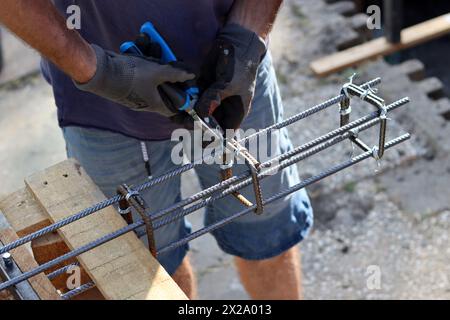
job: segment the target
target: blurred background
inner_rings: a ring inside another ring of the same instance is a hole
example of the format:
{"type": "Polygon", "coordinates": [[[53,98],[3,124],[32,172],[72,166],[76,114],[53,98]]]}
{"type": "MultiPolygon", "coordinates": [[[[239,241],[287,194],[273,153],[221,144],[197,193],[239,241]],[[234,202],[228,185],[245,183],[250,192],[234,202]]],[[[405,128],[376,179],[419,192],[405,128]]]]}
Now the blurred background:
{"type": "MultiPolygon", "coordinates": [[[[391,114],[388,136],[392,138],[407,131],[413,134],[413,139],[394,150],[388,151],[382,161],[369,160],[308,188],[316,214],[314,231],[301,245],[305,293],[306,299],[450,299],[450,244],[448,233],[450,225],[450,104],[448,97],[450,86],[449,58],[450,54],[450,37],[445,36],[388,56],[367,62],[356,68],[350,68],[323,78],[315,77],[309,66],[313,60],[354,46],[383,35],[387,30],[368,30],[366,8],[373,3],[382,7],[381,1],[286,0],[271,37],[271,48],[284,101],[286,118],[339,94],[341,87],[353,73],[358,73],[355,82],[361,83],[379,76],[383,81],[378,94],[389,103],[408,95],[412,99],[410,105],[391,114]],[[380,271],[381,288],[372,288],[367,282],[374,267],[380,271]]],[[[2,69],[0,78],[0,198],[20,188],[25,177],[65,159],[65,146],[56,118],[56,111],[51,90],[39,73],[39,56],[5,30],[0,28],[2,69]]],[[[197,272],[200,298],[217,299],[248,299],[233,268],[232,258],[220,252],[210,235],[192,242],[192,259],[197,272]]],[[[337,106],[289,127],[291,137],[297,146],[337,127],[339,123],[339,111],[337,106]]],[[[404,28],[450,12],[450,2],[443,0],[423,1],[415,0],[399,1],[402,15],[399,25],[404,28]]],[[[352,156],[352,147],[349,141],[299,164],[302,177],[307,177],[352,156]]],[[[188,194],[199,189],[195,178],[188,174],[183,177],[183,193],[188,194]]],[[[364,104],[353,105],[353,119],[374,110],[364,104]]],[[[190,217],[195,229],[201,226],[202,217],[200,212],[190,217]]],[[[367,132],[363,138],[375,142],[378,134],[376,129],[367,132]]]]}

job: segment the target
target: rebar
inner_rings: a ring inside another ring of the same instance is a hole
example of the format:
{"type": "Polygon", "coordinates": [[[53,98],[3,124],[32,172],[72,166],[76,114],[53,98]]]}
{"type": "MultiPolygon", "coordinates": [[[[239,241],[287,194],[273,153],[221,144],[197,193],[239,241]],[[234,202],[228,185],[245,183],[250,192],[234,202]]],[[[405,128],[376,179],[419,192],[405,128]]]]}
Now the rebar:
{"type": "MultiPolygon", "coordinates": [[[[144,221],[140,220],[134,223],[101,237],[94,241],[65,254],[39,266],[34,269],[30,270],[15,278],[0,284],[0,291],[8,288],[59,264],[67,260],[75,257],[83,253],[91,250],[105,243],[115,239],[123,235],[144,225],[144,221]]],[[[276,167],[271,168],[261,173],[261,179],[272,174],[274,170],[287,167],[305,158],[310,154],[316,153],[326,147],[319,146],[314,149],[307,151],[306,154],[301,154],[286,161],[276,167]]],[[[220,196],[225,196],[251,183],[251,178],[250,178],[238,184],[231,187],[225,191],[220,196]]],[[[193,212],[206,205],[201,203],[186,209],[186,211],[182,214],[193,212]]],[[[388,143],[388,147],[398,144],[397,140],[401,140],[401,143],[409,137],[409,135],[405,135],[388,143]]],[[[204,203],[208,203],[217,197],[216,196],[204,201],[204,203]]],[[[153,228],[157,229],[162,225],[160,224],[155,224],[153,228]]],[[[255,208],[251,207],[250,210],[254,210],[255,208]]],[[[167,224],[173,221],[166,221],[167,224]]]]}
{"type": "Polygon", "coordinates": [[[70,264],[54,271],[48,274],[47,276],[49,280],[52,280],[61,275],[65,273],[72,268],[77,267],[80,265],[78,262],[74,262],[76,263],[70,264]]]}
{"type": "MultiPolygon", "coordinates": [[[[274,163],[282,161],[299,153],[304,152],[326,141],[336,137],[367,122],[367,125],[359,129],[359,131],[363,131],[375,125],[379,122],[378,118],[378,112],[374,112],[370,114],[354,121],[343,127],[337,129],[301,146],[300,146],[285,154],[281,155],[262,164],[261,167],[268,167],[274,163]]],[[[159,220],[168,214],[193,203],[197,201],[205,198],[216,192],[220,191],[233,184],[240,182],[250,176],[248,170],[247,172],[229,179],[204,190],[181,201],[169,207],[150,214],[154,220],[159,220]]],[[[387,109],[392,111],[404,105],[409,102],[409,98],[403,98],[389,105],[387,109]]],[[[311,155],[324,150],[326,148],[344,140],[350,137],[350,133],[332,142],[331,144],[325,147],[319,148],[314,151],[301,160],[302,160],[311,155]]],[[[218,200],[215,197],[213,200],[209,199],[203,201],[204,205],[193,207],[191,213],[216,200],[218,200]]],[[[155,230],[168,223],[159,221],[155,223],[155,230]]],[[[246,185],[249,185],[250,180],[246,180],[246,185]]],[[[169,220],[172,222],[175,220],[171,219],[169,220]]]]}
{"type": "Polygon", "coordinates": [[[78,287],[61,295],[61,298],[64,300],[69,300],[80,294],[85,292],[94,287],[95,287],[95,283],[91,281],[78,287]]]}
{"type": "MultiPolygon", "coordinates": [[[[119,195],[117,195],[109,199],[108,199],[61,220],[53,224],[10,243],[0,248],[0,255],[45,235],[53,232],[65,226],[110,206],[116,204],[125,198],[119,195]]],[[[328,108],[340,102],[346,97],[343,93],[320,104],[310,108],[279,123],[268,127],[252,135],[246,137],[239,141],[239,143],[245,143],[257,136],[271,131],[276,129],[280,129],[328,108]]],[[[189,163],[152,179],[134,188],[137,192],[141,192],[154,186],[195,168],[200,164],[198,163],[189,163]]],[[[360,86],[367,89],[377,85],[381,82],[381,78],[377,78],[360,86]]]]}
{"type": "MultiPolygon", "coordinates": [[[[270,203],[283,198],[289,195],[323,179],[371,157],[373,152],[369,151],[329,169],[317,175],[304,180],[300,183],[273,196],[264,201],[264,206],[270,203]]],[[[197,231],[180,240],[174,242],[160,249],[157,254],[160,254],[172,250],[185,244],[203,235],[211,232],[235,220],[252,212],[256,209],[256,205],[253,206],[213,224],[212,224],[197,231]]],[[[386,149],[390,148],[409,139],[411,134],[405,134],[389,142],[385,145],[386,149]]]]}

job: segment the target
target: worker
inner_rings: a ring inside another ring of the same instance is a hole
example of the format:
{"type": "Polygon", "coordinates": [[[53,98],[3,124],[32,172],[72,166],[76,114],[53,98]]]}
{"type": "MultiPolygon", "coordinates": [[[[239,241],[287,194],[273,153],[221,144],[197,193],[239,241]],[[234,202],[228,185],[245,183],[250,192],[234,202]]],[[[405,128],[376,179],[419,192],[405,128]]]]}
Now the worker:
{"type": "MultiPolygon", "coordinates": [[[[283,108],[270,53],[267,49],[271,29],[283,0],[196,0],[194,6],[192,1],[178,0],[116,0],[112,1],[32,0],[2,0],[0,6],[0,22],[42,55],[41,67],[44,77],[52,86],[57,109],[58,120],[65,139],[68,157],[76,158],[107,197],[114,196],[118,185],[125,183],[132,185],[141,184],[148,174],[143,164],[142,145],[148,154],[152,175],[158,176],[176,167],[171,160],[171,151],[175,143],[170,139],[173,131],[183,126],[176,118],[178,114],[165,103],[158,88],[162,83],[182,83],[197,77],[209,80],[195,108],[202,117],[213,115],[224,128],[262,129],[282,120],[283,108]],[[163,65],[158,60],[119,53],[119,47],[125,41],[134,39],[142,24],[150,20],[184,65],[163,65]],[[69,28],[68,18],[73,19],[73,5],[78,5],[80,18],[79,28],[69,28]]],[[[312,210],[306,191],[303,190],[265,207],[264,215],[248,215],[212,232],[221,250],[235,257],[235,263],[241,282],[252,299],[300,299],[302,295],[300,258],[297,244],[305,238],[312,225],[312,210]]],[[[190,248],[186,245],[157,256],[161,264],[191,299],[196,297],[195,277],[187,253],[190,248]]],[[[181,199],[179,176],[142,193],[152,211],[168,207],[181,199]]],[[[294,165],[262,181],[262,190],[265,198],[300,182],[297,169],[294,165]]],[[[157,248],[161,248],[189,234],[192,229],[187,221],[179,220],[155,231],[157,248]]],[[[230,196],[209,205],[204,216],[206,225],[242,210],[242,204],[230,196]]],[[[195,169],[203,189],[219,182],[219,166],[203,164],[195,169]]],[[[284,128],[270,141],[277,154],[288,152],[293,146],[284,128]]],[[[247,171],[246,165],[236,164],[234,168],[235,173],[247,171]]],[[[241,192],[251,199],[252,186],[241,192]]]]}

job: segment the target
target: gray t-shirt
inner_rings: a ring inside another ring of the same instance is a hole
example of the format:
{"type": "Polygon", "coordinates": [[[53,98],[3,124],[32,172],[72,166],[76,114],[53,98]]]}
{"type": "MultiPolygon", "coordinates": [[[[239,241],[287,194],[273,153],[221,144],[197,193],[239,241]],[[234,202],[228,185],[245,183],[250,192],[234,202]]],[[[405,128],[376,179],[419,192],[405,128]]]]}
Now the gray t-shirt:
{"type": "MultiPolygon", "coordinates": [[[[160,33],[168,43],[178,58],[186,63],[194,70],[198,70],[220,28],[223,24],[234,0],[54,0],[55,6],[67,17],[66,11],[69,5],[78,5],[81,10],[81,25],[80,34],[90,43],[94,43],[108,50],[118,51],[121,44],[126,41],[134,40],[138,33],[142,24],[148,21],[152,22],[160,33]]],[[[154,113],[135,112],[92,94],[80,91],[73,85],[72,80],[51,63],[43,59],[41,65],[44,76],[52,86],[58,111],[58,117],[59,125],[63,127],[72,125],[102,129],[117,132],[143,140],[162,140],[170,138],[171,132],[178,127],[167,119],[154,113]]]]}

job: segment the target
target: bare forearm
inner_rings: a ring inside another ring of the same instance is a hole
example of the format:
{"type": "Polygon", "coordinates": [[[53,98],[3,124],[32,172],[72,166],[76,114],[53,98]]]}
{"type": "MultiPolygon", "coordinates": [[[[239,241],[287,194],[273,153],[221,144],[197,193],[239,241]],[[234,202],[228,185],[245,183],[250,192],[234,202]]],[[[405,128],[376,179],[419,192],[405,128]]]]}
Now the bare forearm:
{"type": "Polygon", "coordinates": [[[230,22],[237,23],[253,31],[264,39],[267,37],[271,30],[283,0],[236,0],[230,13],[228,21],[230,22]]]}
{"type": "Polygon", "coordinates": [[[95,55],[92,49],[86,41],[74,30],[69,30],[66,26],[65,20],[59,13],[50,0],[2,0],[0,6],[0,22],[36,50],[51,61],[67,74],[75,80],[79,82],[85,82],[89,80],[95,72],[96,64],[95,55]]]}

